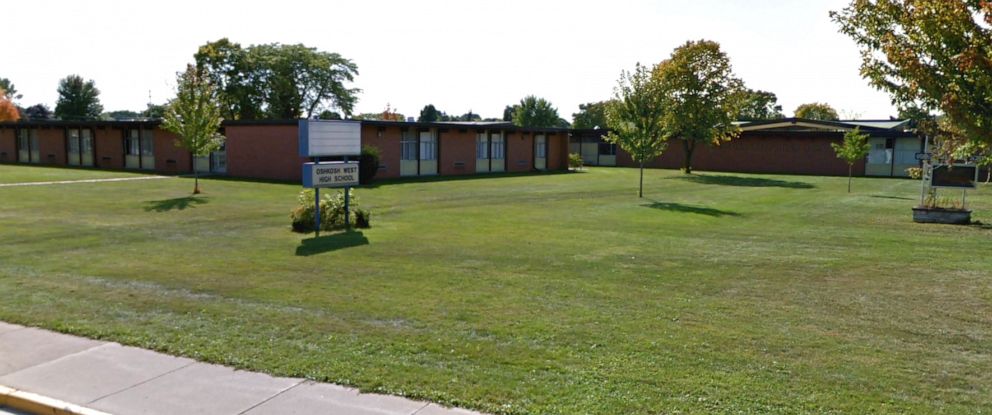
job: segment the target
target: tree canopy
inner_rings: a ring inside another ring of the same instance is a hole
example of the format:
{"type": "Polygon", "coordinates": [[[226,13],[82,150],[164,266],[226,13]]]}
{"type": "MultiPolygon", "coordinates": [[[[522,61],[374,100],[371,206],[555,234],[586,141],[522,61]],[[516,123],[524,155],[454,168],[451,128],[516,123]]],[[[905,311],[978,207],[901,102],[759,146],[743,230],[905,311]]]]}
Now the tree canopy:
{"type": "Polygon", "coordinates": [[[778,104],[777,97],[773,92],[749,89],[745,89],[742,94],[738,118],[744,120],[768,120],[785,118],[782,112],[782,106],[778,104]]]}
{"type": "Polygon", "coordinates": [[[992,2],[977,0],[853,0],[845,9],[831,12],[831,17],[840,27],[841,32],[851,37],[859,47],[862,59],[861,74],[873,86],[890,94],[894,104],[901,108],[918,107],[928,112],[941,112],[949,128],[940,130],[958,130],[963,139],[992,143],[992,2]]]}
{"type": "Polygon", "coordinates": [[[653,73],[663,100],[664,110],[661,123],[667,137],[681,140],[685,154],[683,171],[689,175],[692,171],[692,156],[697,144],[717,145],[738,136],[740,130],[735,124],[744,87],[743,82],[734,75],[728,56],[722,52],[718,43],[706,40],[688,42],[674,50],[670,58],[657,65],[653,73]]]}
{"type": "Polygon", "coordinates": [[[640,170],[638,197],[643,197],[643,171],[645,163],[661,155],[667,147],[667,143],[661,122],[664,111],[663,97],[659,91],[657,82],[652,78],[652,68],[638,64],[632,72],[623,71],[614,92],[614,99],[606,104],[605,112],[606,124],[610,130],[603,140],[615,144],[631,155],[632,159],[639,164],[640,170]]]}
{"type": "Polygon", "coordinates": [[[598,101],[579,105],[579,112],[572,114],[573,118],[572,127],[578,129],[585,129],[606,128],[607,124],[606,115],[606,111],[609,101],[598,101]]]}
{"type": "Polygon", "coordinates": [[[20,118],[20,112],[17,107],[7,95],[3,89],[0,89],[0,122],[5,121],[18,121],[20,118]]]}
{"type": "Polygon", "coordinates": [[[28,107],[24,109],[25,118],[32,120],[48,120],[53,118],[53,114],[47,105],[40,103],[28,107]]]}
{"type": "MultiPolygon", "coordinates": [[[[224,136],[219,133],[222,121],[220,106],[216,90],[207,75],[192,65],[188,65],[185,71],[177,74],[177,96],[168,104],[162,123],[162,128],[173,133],[178,136],[177,146],[184,148],[195,156],[206,156],[220,147],[224,140],[224,136]]],[[[198,172],[194,162],[194,194],[200,193],[198,182],[198,172]]]]}
{"type": "Polygon", "coordinates": [[[0,77],[0,93],[0,97],[4,97],[11,101],[18,100],[22,97],[17,91],[15,86],[9,79],[0,77]]]}
{"type": "Polygon", "coordinates": [[[525,127],[547,128],[560,126],[560,118],[556,109],[548,100],[531,95],[522,99],[519,104],[515,106],[512,117],[512,121],[514,125],[525,127]]]}
{"type": "Polygon", "coordinates": [[[84,80],[80,75],[70,75],[60,81],[58,89],[59,97],[53,114],[58,118],[65,120],[75,120],[98,119],[104,110],[99,100],[100,91],[96,88],[94,80],[84,80]]]}
{"type": "Polygon", "coordinates": [[[358,73],[357,65],[335,53],[321,51],[301,44],[287,45],[275,43],[244,47],[225,38],[200,47],[194,57],[198,68],[205,71],[217,88],[223,116],[234,119],[285,118],[309,117],[327,110],[336,110],[348,115],[353,111],[359,89],[346,87],[358,73]]]}
{"type": "Polygon", "coordinates": [[[836,110],[828,104],[824,103],[815,102],[813,103],[808,103],[798,106],[794,112],[795,117],[813,120],[830,121],[834,121],[839,120],[839,116],[836,110]]]}
{"type": "Polygon", "coordinates": [[[437,110],[434,105],[428,103],[421,111],[417,121],[420,122],[433,122],[440,121],[442,116],[443,112],[437,110]]]}

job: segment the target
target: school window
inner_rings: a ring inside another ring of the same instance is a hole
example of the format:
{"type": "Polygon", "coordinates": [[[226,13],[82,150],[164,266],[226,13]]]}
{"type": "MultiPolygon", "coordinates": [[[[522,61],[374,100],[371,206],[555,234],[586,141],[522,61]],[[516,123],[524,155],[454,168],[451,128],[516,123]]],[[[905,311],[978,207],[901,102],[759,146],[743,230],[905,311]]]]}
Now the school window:
{"type": "Polygon", "coordinates": [[[417,160],[417,143],[416,136],[413,131],[403,130],[401,138],[401,160],[417,160]]]}
{"type": "Polygon", "coordinates": [[[18,147],[17,159],[19,162],[30,163],[38,163],[40,160],[40,153],[37,132],[36,130],[20,129],[17,132],[17,149],[18,147]]]}
{"type": "Polygon", "coordinates": [[[436,148],[436,138],[431,131],[420,132],[420,160],[435,160],[437,155],[436,148]]]}
{"type": "Polygon", "coordinates": [[[536,157],[539,158],[546,158],[546,140],[545,142],[542,135],[540,141],[539,139],[536,148],[536,157]]]}
{"type": "Polygon", "coordinates": [[[492,143],[492,158],[497,160],[505,158],[505,147],[504,138],[501,133],[497,133],[491,135],[492,143]]]}
{"type": "Polygon", "coordinates": [[[612,143],[604,143],[598,143],[598,151],[599,155],[616,155],[616,145],[612,143]]]}
{"type": "Polygon", "coordinates": [[[141,154],[140,148],[141,144],[140,138],[140,134],[139,130],[128,130],[127,135],[125,141],[125,154],[133,156],[140,156],[141,154]]]}
{"type": "Polygon", "coordinates": [[[484,133],[478,133],[477,136],[476,159],[489,159],[489,143],[487,135],[484,133]]]}

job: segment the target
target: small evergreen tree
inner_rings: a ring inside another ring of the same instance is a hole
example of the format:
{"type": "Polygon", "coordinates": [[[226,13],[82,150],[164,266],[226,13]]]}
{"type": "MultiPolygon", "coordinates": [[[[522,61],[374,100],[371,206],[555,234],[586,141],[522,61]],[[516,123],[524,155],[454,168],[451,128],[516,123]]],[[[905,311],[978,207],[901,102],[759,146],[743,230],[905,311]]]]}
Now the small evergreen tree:
{"type": "Polygon", "coordinates": [[[869,135],[861,132],[858,127],[846,133],[842,144],[830,143],[836,153],[838,158],[842,159],[848,163],[849,167],[849,172],[848,193],[851,193],[851,185],[853,174],[853,165],[860,160],[863,160],[868,154],[870,150],[870,145],[868,142],[869,135]]]}

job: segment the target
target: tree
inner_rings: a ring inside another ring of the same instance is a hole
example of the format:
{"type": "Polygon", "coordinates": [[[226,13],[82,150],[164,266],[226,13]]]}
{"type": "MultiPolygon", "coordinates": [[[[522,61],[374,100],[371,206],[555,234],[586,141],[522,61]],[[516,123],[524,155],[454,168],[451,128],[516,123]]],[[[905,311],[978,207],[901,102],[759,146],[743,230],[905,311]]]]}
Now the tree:
{"type": "Polygon", "coordinates": [[[347,88],[344,83],[352,82],[357,74],[357,65],[335,53],[319,51],[301,44],[291,45],[274,44],[254,45],[245,48],[224,38],[201,46],[194,56],[198,68],[205,71],[218,88],[223,115],[231,119],[285,118],[310,117],[323,111],[335,109],[349,116],[356,102],[359,89],[347,88]]]}
{"type": "Polygon", "coordinates": [[[103,107],[99,100],[100,91],[96,88],[93,80],[86,81],[78,75],[70,75],[60,81],[58,92],[59,96],[54,113],[57,118],[65,120],[75,120],[98,119],[103,111],[103,107]]]}
{"type": "Polygon", "coordinates": [[[662,120],[662,126],[667,137],[681,140],[685,154],[683,173],[692,174],[692,156],[699,143],[717,145],[738,136],[740,129],[735,125],[743,89],[743,82],[734,76],[729,59],[720,49],[720,45],[714,41],[701,40],[689,42],[675,49],[670,58],[656,66],[654,75],[664,102],[665,111],[662,120]]]}
{"type": "Polygon", "coordinates": [[[540,128],[555,127],[560,118],[556,108],[547,100],[531,95],[521,100],[514,110],[512,118],[512,121],[516,126],[540,128]]]}
{"type": "Polygon", "coordinates": [[[482,118],[479,114],[475,114],[470,109],[468,112],[460,116],[456,117],[453,121],[473,122],[477,122],[482,120],[482,118]]]}
{"type": "Polygon", "coordinates": [[[975,0],[854,0],[844,10],[831,12],[831,17],[840,27],[840,31],[853,39],[860,49],[862,59],[861,74],[874,87],[890,94],[893,103],[900,108],[918,107],[928,112],[941,112],[964,140],[992,143],[992,33],[992,2],[975,0]]]}
{"type": "Polygon", "coordinates": [[[146,109],[139,114],[143,117],[154,119],[162,119],[164,116],[167,109],[167,105],[163,105],[148,103],[146,109]]]}
{"type": "Polygon", "coordinates": [[[125,120],[141,118],[142,117],[141,113],[135,111],[125,110],[119,110],[107,112],[101,115],[101,118],[105,119],[114,120],[125,120]]]}
{"type": "Polygon", "coordinates": [[[25,118],[32,120],[49,120],[53,118],[52,111],[44,104],[40,103],[32,106],[28,107],[24,110],[25,118]]]}
{"type": "Polygon", "coordinates": [[[828,104],[824,103],[815,102],[803,104],[797,107],[794,113],[794,117],[813,120],[830,121],[840,120],[837,111],[828,104]]]}
{"type": "MultiPolygon", "coordinates": [[[[192,65],[188,65],[186,70],[177,75],[177,95],[168,105],[162,124],[162,128],[179,136],[176,145],[189,151],[193,156],[200,157],[207,156],[221,146],[225,138],[218,132],[223,121],[216,89],[207,75],[192,65]]],[[[195,177],[193,194],[199,194],[197,163],[193,163],[194,179],[195,177]]]]}
{"type": "Polygon", "coordinates": [[[631,155],[632,159],[639,164],[640,172],[638,198],[643,197],[643,175],[645,163],[661,155],[667,146],[661,122],[664,111],[662,97],[652,76],[652,68],[637,64],[633,72],[621,72],[621,76],[614,90],[614,99],[607,104],[605,113],[607,125],[611,131],[603,137],[605,141],[615,144],[631,155]]]}
{"type": "Polygon", "coordinates": [[[435,122],[439,121],[441,116],[442,112],[438,111],[432,104],[427,104],[421,111],[419,116],[417,120],[419,122],[435,122]]]}
{"type": "Polygon", "coordinates": [[[782,106],[777,103],[777,95],[771,92],[751,89],[745,89],[741,98],[741,103],[740,112],[738,118],[744,120],[771,120],[784,118],[782,111],[782,106]]]}
{"type": "Polygon", "coordinates": [[[9,79],[5,78],[0,78],[0,91],[3,91],[0,96],[12,101],[18,100],[22,98],[22,95],[18,94],[16,89],[13,83],[9,79]]]}
{"type": "Polygon", "coordinates": [[[602,101],[589,103],[579,105],[579,112],[573,114],[573,128],[580,129],[590,129],[603,128],[607,125],[606,120],[606,109],[609,101],[602,101]]]}
{"type": "Polygon", "coordinates": [[[845,133],[842,144],[830,143],[837,155],[837,157],[847,162],[849,166],[849,172],[848,193],[851,193],[851,184],[853,176],[853,164],[866,158],[870,150],[870,145],[868,142],[869,134],[861,133],[858,127],[845,133]]]}
{"type": "Polygon", "coordinates": [[[20,118],[20,113],[17,107],[8,96],[4,90],[0,88],[0,122],[9,121],[18,121],[20,118]]]}
{"type": "Polygon", "coordinates": [[[504,108],[502,120],[508,122],[512,122],[513,120],[513,115],[516,111],[517,105],[508,105],[504,108]]]}
{"type": "Polygon", "coordinates": [[[337,112],[329,110],[323,110],[318,116],[319,119],[324,120],[341,120],[342,118],[341,114],[337,112]]]}

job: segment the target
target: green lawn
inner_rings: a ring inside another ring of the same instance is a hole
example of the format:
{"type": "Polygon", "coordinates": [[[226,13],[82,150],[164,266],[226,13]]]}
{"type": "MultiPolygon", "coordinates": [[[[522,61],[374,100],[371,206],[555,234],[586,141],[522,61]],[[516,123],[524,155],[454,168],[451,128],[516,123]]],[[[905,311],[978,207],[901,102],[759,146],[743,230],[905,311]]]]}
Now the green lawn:
{"type": "MultiPolygon", "coordinates": [[[[636,169],[595,168],[583,173],[383,184],[357,192],[363,206],[373,209],[373,229],[314,240],[289,231],[289,217],[299,185],[203,179],[204,196],[190,200],[191,179],[0,188],[0,320],[45,327],[275,374],[299,376],[500,413],[566,414],[747,413],[987,413],[992,410],[992,226],[913,225],[909,208],[918,202],[918,181],[855,178],[853,194],[846,194],[846,178],[699,173],[689,179],[674,171],[647,170],[644,199],[636,199],[636,169]]],[[[977,219],[992,223],[992,187],[968,195],[977,219]]],[[[34,171],[5,166],[0,177],[34,171]]],[[[65,169],[66,178],[82,173],[65,169]]]]}
{"type": "Polygon", "coordinates": [[[0,184],[55,181],[74,180],[102,179],[115,178],[138,177],[146,174],[139,173],[116,171],[104,171],[88,169],[76,169],[58,168],[42,166],[23,166],[4,164],[0,164],[0,184]]]}

